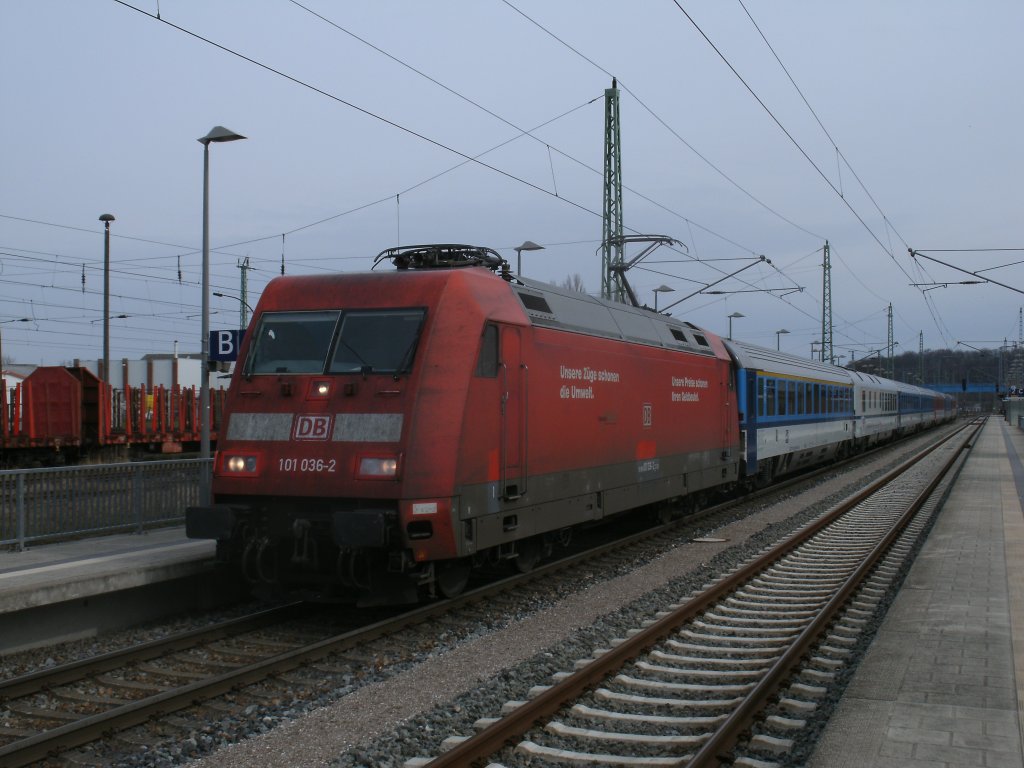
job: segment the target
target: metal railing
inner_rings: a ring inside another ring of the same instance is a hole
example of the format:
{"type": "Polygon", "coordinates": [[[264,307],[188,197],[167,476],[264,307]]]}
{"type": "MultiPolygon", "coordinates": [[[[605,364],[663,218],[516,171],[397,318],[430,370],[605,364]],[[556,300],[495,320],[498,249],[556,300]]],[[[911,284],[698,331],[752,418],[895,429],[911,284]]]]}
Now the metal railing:
{"type": "Polygon", "coordinates": [[[52,541],[99,533],[142,532],[147,528],[183,523],[185,507],[198,503],[201,474],[210,471],[211,459],[182,459],[39,469],[0,470],[0,546],[14,546],[23,550],[28,542],[52,541]]]}

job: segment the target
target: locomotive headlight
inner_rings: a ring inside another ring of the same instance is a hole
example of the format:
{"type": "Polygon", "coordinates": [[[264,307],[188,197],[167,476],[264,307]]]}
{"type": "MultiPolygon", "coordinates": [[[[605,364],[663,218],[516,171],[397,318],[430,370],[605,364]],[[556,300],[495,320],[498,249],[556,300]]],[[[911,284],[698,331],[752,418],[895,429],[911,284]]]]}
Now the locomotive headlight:
{"type": "Polygon", "coordinates": [[[392,478],[396,476],[398,463],[397,457],[362,457],[359,462],[358,475],[362,477],[375,478],[392,478]]]}
{"type": "Polygon", "coordinates": [[[259,462],[257,456],[253,455],[245,455],[229,454],[224,457],[222,466],[224,471],[231,474],[245,474],[252,475],[256,474],[259,462]]]}
{"type": "Polygon", "coordinates": [[[331,381],[326,379],[315,379],[310,382],[308,391],[307,398],[311,400],[326,399],[331,393],[331,381]]]}

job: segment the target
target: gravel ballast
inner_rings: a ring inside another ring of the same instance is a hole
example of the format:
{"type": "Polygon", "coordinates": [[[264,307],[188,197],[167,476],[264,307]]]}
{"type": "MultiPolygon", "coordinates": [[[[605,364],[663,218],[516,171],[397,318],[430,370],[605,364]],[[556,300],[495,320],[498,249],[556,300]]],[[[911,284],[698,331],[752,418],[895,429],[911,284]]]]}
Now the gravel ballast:
{"type": "Polygon", "coordinates": [[[383,766],[400,766],[410,757],[436,754],[438,741],[452,732],[468,734],[475,719],[496,715],[504,701],[524,698],[530,686],[548,684],[552,673],[572,668],[574,660],[590,656],[593,649],[624,633],[665,605],[664,594],[651,594],[671,590],[679,599],[866,483],[863,474],[879,475],[894,464],[892,456],[877,459],[859,472],[852,483],[849,476],[836,475],[797,496],[780,499],[769,506],[711,531],[714,541],[684,543],[628,573],[581,587],[556,604],[510,622],[505,629],[469,640],[388,679],[372,683],[328,705],[195,762],[203,768],[229,768],[245,766],[383,766]]]}

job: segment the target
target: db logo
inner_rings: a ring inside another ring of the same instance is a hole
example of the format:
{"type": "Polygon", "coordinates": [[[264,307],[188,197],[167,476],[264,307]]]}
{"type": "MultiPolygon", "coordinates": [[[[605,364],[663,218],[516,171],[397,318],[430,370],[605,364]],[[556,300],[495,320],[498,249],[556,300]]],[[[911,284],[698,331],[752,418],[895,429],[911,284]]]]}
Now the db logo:
{"type": "Polygon", "coordinates": [[[313,440],[326,441],[330,439],[331,431],[332,415],[296,415],[292,438],[296,440],[313,440]]]}
{"type": "Polygon", "coordinates": [[[643,404],[642,413],[642,419],[643,427],[647,428],[652,426],[653,418],[653,409],[651,404],[643,404]]]}

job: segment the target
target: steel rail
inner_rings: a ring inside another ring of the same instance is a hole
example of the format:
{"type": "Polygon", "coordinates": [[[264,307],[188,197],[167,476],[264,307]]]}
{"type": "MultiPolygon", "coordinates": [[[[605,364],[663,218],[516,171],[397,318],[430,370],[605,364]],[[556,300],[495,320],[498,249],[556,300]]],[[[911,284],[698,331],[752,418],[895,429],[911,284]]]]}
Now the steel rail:
{"type": "Polygon", "coordinates": [[[0,765],[12,768],[57,755],[67,750],[99,739],[112,732],[140,724],[150,718],[178,710],[265,678],[270,675],[290,670],[302,664],[396,631],[445,612],[448,607],[439,603],[421,608],[397,618],[386,619],[365,627],[330,637],[221,674],[168,690],[58,727],[0,747],[0,765]]]}
{"type": "Polygon", "coordinates": [[[130,663],[149,660],[170,653],[194,647],[199,644],[237,635],[294,618],[297,613],[307,607],[305,603],[290,603],[243,616],[136,645],[0,681],[0,701],[23,697],[47,689],[79,680],[91,675],[106,672],[130,663]]]}
{"type": "MultiPolygon", "coordinates": [[[[602,556],[684,525],[688,525],[741,503],[786,489],[835,469],[834,465],[785,480],[768,488],[722,503],[540,567],[525,574],[518,574],[469,591],[457,597],[425,605],[404,614],[322,640],[210,678],[174,688],[58,727],[0,747],[0,765],[16,768],[66,751],[143,722],[152,717],[169,713],[333,653],[339,652],[445,614],[458,607],[468,606],[602,556]]],[[[168,638],[0,682],[0,696],[9,699],[69,682],[128,663],[187,648],[213,635],[208,628],[188,632],[168,638]]],[[[256,620],[267,611],[224,623],[225,633],[231,633],[231,624],[256,620]]],[[[864,496],[898,470],[894,470],[856,496],[864,496]]],[[[667,617],[636,637],[647,637],[649,632],[662,626],[667,617]]],[[[916,457],[900,466],[908,466],[920,458],[916,457]]],[[[923,457],[940,442],[919,456],[923,457]]]]}
{"type": "MultiPolygon", "coordinates": [[[[542,580],[554,573],[565,570],[659,534],[694,519],[690,517],[649,529],[543,566],[525,574],[518,574],[469,591],[457,597],[425,605],[398,616],[316,642],[219,675],[168,690],[58,727],[0,747],[0,766],[15,768],[41,760],[101,738],[112,732],[137,725],[152,717],[169,713],[333,653],[340,652],[445,614],[458,607],[469,606],[498,594],[512,591],[529,582],[542,580]]],[[[79,679],[91,673],[106,671],[117,666],[115,657],[121,655],[128,660],[137,649],[131,648],[7,681],[5,695],[12,691],[25,691],[21,695],[40,689],[39,680],[46,678],[49,687],[79,679]]],[[[163,645],[165,649],[179,643],[188,648],[193,631],[180,636],[140,646],[138,660],[160,654],[156,650],[149,656],[150,646],[163,645]]],[[[734,502],[728,503],[701,511],[708,515],[734,502]]]]}
{"type": "Polygon", "coordinates": [[[537,723],[547,720],[569,702],[577,698],[652,646],[666,638],[744,582],[748,581],[812,537],[848,511],[899,477],[938,448],[954,438],[971,425],[964,425],[890,471],[738,570],[722,578],[708,589],[606,652],[590,663],[557,682],[538,695],[427,763],[427,768],[464,768],[481,762],[523,734],[537,723]]]}
{"type": "Polygon", "coordinates": [[[863,561],[850,575],[812,621],[800,634],[741,702],[692,757],[687,764],[688,768],[701,768],[721,763],[727,759],[722,753],[733,749],[740,735],[748,728],[770,699],[786,682],[800,666],[807,652],[825,632],[847,601],[861,585],[870,572],[888,551],[893,543],[912,521],[968,446],[970,437],[935,473],[925,489],[920,492],[863,561]]]}

